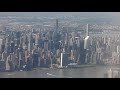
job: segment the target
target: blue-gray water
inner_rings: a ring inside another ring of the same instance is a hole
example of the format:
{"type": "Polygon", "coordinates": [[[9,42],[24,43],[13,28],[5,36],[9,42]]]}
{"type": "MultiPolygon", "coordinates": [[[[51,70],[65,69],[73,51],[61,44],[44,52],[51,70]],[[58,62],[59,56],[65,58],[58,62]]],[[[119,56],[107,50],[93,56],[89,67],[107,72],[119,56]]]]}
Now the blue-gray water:
{"type": "Polygon", "coordinates": [[[80,68],[76,69],[39,69],[41,68],[37,69],[36,69],[32,71],[26,71],[28,72],[24,71],[20,72],[21,71],[17,72],[0,72],[0,78],[104,78],[104,75],[108,69],[113,68],[119,67],[117,66],[97,66],[95,67],[80,68]]]}

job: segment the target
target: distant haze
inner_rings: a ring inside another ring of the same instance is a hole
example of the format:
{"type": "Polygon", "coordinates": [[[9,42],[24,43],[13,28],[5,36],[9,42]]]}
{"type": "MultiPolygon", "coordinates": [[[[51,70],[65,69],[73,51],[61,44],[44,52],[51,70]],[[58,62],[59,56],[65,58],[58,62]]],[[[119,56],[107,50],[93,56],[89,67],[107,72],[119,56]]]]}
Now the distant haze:
{"type": "Polygon", "coordinates": [[[74,15],[87,16],[95,16],[99,15],[104,16],[115,17],[117,17],[115,16],[120,17],[120,12],[0,12],[0,16],[8,16],[12,15],[19,16],[69,16],[74,15]]]}
{"type": "Polygon", "coordinates": [[[110,22],[114,23],[118,23],[119,25],[120,21],[120,12],[0,12],[0,16],[35,16],[39,17],[37,16],[42,17],[47,16],[45,17],[50,16],[56,17],[63,16],[75,16],[73,15],[78,16],[79,16],[82,17],[80,16],[85,17],[92,17],[101,18],[99,19],[104,18],[103,20],[105,20],[105,18],[111,19],[110,20],[110,22]]]}

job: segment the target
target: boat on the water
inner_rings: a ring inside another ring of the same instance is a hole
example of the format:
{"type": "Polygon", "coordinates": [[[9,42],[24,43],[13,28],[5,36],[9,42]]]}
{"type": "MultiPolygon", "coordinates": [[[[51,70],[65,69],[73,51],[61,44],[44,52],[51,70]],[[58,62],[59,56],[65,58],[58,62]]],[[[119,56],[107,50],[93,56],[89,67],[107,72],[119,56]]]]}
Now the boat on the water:
{"type": "Polygon", "coordinates": [[[97,65],[91,64],[78,65],[77,63],[71,63],[66,66],[59,66],[57,65],[52,68],[63,69],[76,68],[82,68],[91,67],[95,67],[97,65]]]}
{"type": "Polygon", "coordinates": [[[80,65],[76,63],[71,63],[69,64],[68,64],[67,68],[82,68],[89,67],[93,67],[97,65],[92,64],[82,64],[80,65]]]}

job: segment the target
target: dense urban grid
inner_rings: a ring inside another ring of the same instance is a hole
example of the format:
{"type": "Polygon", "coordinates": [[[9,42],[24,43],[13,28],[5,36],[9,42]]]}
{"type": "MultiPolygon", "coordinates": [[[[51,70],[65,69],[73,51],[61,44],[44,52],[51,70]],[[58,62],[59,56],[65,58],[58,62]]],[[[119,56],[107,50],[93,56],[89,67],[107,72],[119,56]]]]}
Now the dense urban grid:
{"type": "Polygon", "coordinates": [[[53,20],[54,22],[49,23],[51,22],[37,23],[38,24],[32,23],[33,24],[19,23],[17,24],[12,21],[7,18],[8,20],[3,23],[1,23],[0,42],[0,71],[8,71],[27,70],[31,70],[38,67],[45,68],[57,68],[60,66],[67,66],[71,64],[71,63],[81,65],[90,65],[94,64],[94,65],[98,64],[102,65],[113,64],[120,64],[120,56],[119,58],[120,52],[120,36],[118,31],[119,27],[117,26],[113,26],[109,27],[106,23],[106,25],[101,25],[83,24],[79,25],[79,23],[72,22],[72,24],[68,22],[64,23],[59,22],[59,19],[55,19],[53,20]],[[9,22],[11,24],[7,25],[9,24],[5,24],[9,22]],[[113,31],[115,32],[110,32],[113,31]]]}

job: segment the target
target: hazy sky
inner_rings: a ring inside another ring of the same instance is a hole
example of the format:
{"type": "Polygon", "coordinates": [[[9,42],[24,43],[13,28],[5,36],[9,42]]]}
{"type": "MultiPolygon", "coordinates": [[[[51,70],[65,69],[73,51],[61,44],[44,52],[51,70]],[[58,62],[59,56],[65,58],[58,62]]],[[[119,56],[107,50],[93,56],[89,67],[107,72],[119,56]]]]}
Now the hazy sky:
{"type": "Polygon", "coordinates": [[[120,17],[120,12],[0,12],[0,15],[17,15],[15,16],[19,15],[22,16],[20,15],[27,16],[67,16],[76,15],[80,15],[85,16],[83,15],[88,16],[95,16],[99,15],[104,16],[116,17],[120,17]]]}

